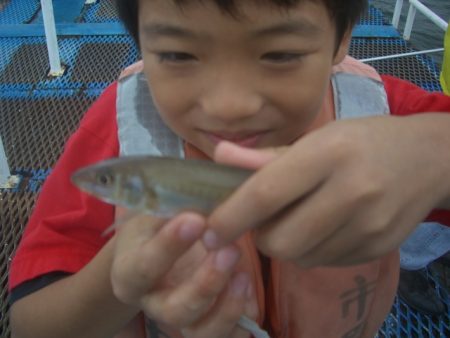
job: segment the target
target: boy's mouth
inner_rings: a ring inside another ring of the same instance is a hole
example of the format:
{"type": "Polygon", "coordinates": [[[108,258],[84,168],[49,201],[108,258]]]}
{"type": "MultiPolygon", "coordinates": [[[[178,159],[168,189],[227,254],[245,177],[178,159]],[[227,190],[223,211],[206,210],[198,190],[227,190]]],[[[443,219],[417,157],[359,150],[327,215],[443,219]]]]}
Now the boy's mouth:
{"type": "Polygon", "coordinates": [[[267,131],[238,133],[218,132],[205,132],[207,137],[212,143],[217,144],[222,141],[227,141],[239,145],[239,146],[251,148],[256,147],[265,134],[267,134],[267,131]]]}

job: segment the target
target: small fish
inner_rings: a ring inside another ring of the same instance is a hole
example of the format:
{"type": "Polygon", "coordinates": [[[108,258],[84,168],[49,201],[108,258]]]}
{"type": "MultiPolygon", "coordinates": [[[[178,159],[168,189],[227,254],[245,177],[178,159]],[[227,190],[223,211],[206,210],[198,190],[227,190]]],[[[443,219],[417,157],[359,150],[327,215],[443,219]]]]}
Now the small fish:
{"type": "Polygon", "coordinates": [[[173,216],[184,210],[191,210],[207,215],[219,204],[223,201],[241,184],[252,174],[250,170],[218,164],[209,161],[195,160],[184,160],[166,157],[144,156],[131,156],[108,160],[79,170],[72,177],[72,181],[81,189],[106,202],[159,217],[168,218],[173,216]]]}
{"type": "MultiPolygon", "coordinates": [[[[82,190],[87,192],[108,203],[124,206],[129,209],[159,217],[169,218],[185,210],[195,211],[207,215],[218,205],[231,195],[233,191],[249,177],[254,172],[250,170],[218,164],[209,161],[195,160],[185,160],[166,157],[144,156],[132,156],[108,160],[79,170],[72,177],[72,181],[82,190]]],[[[256,338],[270,338],[268,334],[259,327],[257,323],[245,316],[241,316],[238,325],[250,332],[256,338]]]]}

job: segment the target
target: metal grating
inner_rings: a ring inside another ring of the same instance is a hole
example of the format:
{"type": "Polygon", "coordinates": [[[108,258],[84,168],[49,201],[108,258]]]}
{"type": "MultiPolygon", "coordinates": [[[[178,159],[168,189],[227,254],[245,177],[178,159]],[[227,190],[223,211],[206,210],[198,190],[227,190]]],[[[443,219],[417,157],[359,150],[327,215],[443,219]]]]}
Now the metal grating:
{"type": "Polygon", "coordinates": [[[5,338],[10,336],[10,330],[7,319],[9,310],[7,289],[8,273],[11,257],[16,248],[21,237],[22,232],[27,222],[30,213],[34,205],[36,194],[29,192],[5,192],[0,190],[0,249],[0,324],[0,336],[5,338]]]}
{"type": "MultiPolygon", "coordinates": [[[[440,296],[442,301],[446,304],[447,309],[447,313],[439,317],[423,315],[412,309],[398,298],[396,299],[391,312],[385,321],[376,338],[424,338],[437,338],[450,337],[450,300],[449,289],[445,289],[437,281],[437,276],[431,272],[429,267],[428,279],[435,288],[440,296]]],[[[437,263],[433,263],[432,266],[437,263]]]]}
{"type": "MultiPolygon", "coordinates": [[[[410,81],[423,88],[432,91],[442,91],[439,81],[439,70],[434,62],[429,57],[423,56],[412,56],[388,60],[370,62],[369,64],[375,68],[382,74],[388,74],[396,76],[402,79],[410,81]]],[[[405,53],[413,51],[404,40],[396,39],[355,39],[352,40],[349,54],[357,59],[361,59],[370,57],[391,55],[396,54],[405,53]]]]}
{"type": "Polygon", "coordinates": [[[0,99],[1,113],[0,133],[5,143],[5,150],[13,173],[23,178],[18,188],[13,191],[0,191],[0,249],[0,337],[5,338],[10,337],[10,330],[8,322],[8,310],[7,279],[10,260],[20,238],[35,201],[36,195],[62,151],[64,143],[72,132],[76,129],[83,114],[95,98],[78,95],[78,96],[55,98],[48,98],[30,97],[26,100],[12,99],[0,99]]]}
{"type": "Polygon", "coordinates": [[[82,95],[77,96],[42,98],[31,97],[26,100],[14,99],[0,99],[2,122],[0,126],[0,130],[9,164],[12,171],[19,168],[28,169],[45,169],[50,168],[54,165],[60,154],[63,146],[70,134],[75,131],[83,114],[93,101],[93,98],[89,98],[82,95]]]}
{"type": "Polygon", "coordinates": [[[120,72],[125,66],[132,47],[130,43],[92,43],[88,42],[83,44],[79,49],[77,57],[75,61],[73,72],[71,78],[71,82],[92,83],[109,84],[119,76],[120,72]],[[113,58],[109,57],[114,54],[113,58]]]}
{"type": "Polygon", "coordinates": [[[40,4],[39,0],[20,0],[22,1],[14,0],[2,0],[0,3],[0,24],[18,24],[27,23],[31,21],[39,10],[40,8],[40,4]]]}
{"type": "Polygon", "coordinates": [[[12,84],[17,87],[25,89],[26,88],[30,88],[32,85],[44,80],[49,71],[49,67],[47,49],[45,43],[38,43],[34,44],[22,44],[13,54],[10,61],[5,68],[0,74],[0,83],[8,84],[12,84]]]}
{"type": "Polygon", "coordinates": [[[119,22],[117,11],[113,0],[102,0],[94,4],[85,6],[84,13],[81,20],[83,22],[99,23],[110,22],[119,22]]]}
{"type": "Polygon", "coordinates": [[[359,23],[359,24],[364,25],[387,25],[389,24],[387,18],[386,20],[382,12],[382,11],[374,7],[370,7],[366,13],[360,18],[359,23]]]}
{"type": "Polygon", "coordinates": [[[115,5],[113,0],[103,0],[105,1],[101,1],[99,10],[97,11],[96,15],[100,18],[110,20],[114,19],[118,20],[118,13],[115,5]]]}
{"type": "Polygon", "coordinates": [[[48,78],[47,74],[49,70],[48,59],[44,38],[0,38],[0,44],[6,48],[0,48],[0,83],[1,97],[12,91],[14,96],[17,90],[48,90],[63,89],[68,90],[103,89],[117,78],[121,69],[134,62],[138,59],[139,53],[132,38],[127,36],[85,36],[77,37],[60,38],[59,43],[61,60],[67,67],[65,74],[58,78],[48,78]]]}

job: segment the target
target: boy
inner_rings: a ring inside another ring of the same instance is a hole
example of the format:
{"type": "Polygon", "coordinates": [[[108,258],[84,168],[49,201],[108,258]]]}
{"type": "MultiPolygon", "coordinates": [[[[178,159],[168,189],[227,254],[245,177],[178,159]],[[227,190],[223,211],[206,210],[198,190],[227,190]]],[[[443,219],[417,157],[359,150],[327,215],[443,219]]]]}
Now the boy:
{"type": "MultiPolygon", "coordinates": [[[[130,0],[118,2],[122,18],[133,35],[138,39],[144,61],[143,72],[148,80],[151,96],[144,89],[142,73],[130,74],[108,89],[86,116],[46,184],[12,266],[10,282],[13,301],[11,320],[15,337],[143,337],[139,312],[147,316],[147,337],[250,337],[236,324],[242,314],[256,321],[274,337],[372,337],[388,312],[395,293],[398,271],[397,246],[434,207],[448,207],[450,198],[448,153],[450,117],[445,114],[426,114],[402,119],[386,116],[331,123],[335,115],[365,110],[384,115],[385,97],[372,70],[345,61],[351,29],[366,1],[292,1],[204,1],[130,0]],[[105,158],[142,151],[162,149],[155,132],[176,140],[169,150],[178,150],[176,139],[185,142],[182,150],[186,157],[211,157],[218,161],[261,169],[208,218],[187,211],[167,221],[139,215],[121,225],[112,238],[104,239],[100,235],[114,220],[114,209],[79,192],[68,181],[73,170],[105,158]],[[330,79],[337,66],[359,75],[335,74],[332,94],[330,79]]],[[[384,77],[390,105],[394,115],[426,111],[450,111],[450,100],[437,94],[429,95],[411,85],[384,77]],[[402,100],[423,97],[411,107],[402,100]],[[396,97],[399,90],[408,97],[396,97]]],[[[449,220],[447,212],[436,214],[441,221],[449,220]]]]}

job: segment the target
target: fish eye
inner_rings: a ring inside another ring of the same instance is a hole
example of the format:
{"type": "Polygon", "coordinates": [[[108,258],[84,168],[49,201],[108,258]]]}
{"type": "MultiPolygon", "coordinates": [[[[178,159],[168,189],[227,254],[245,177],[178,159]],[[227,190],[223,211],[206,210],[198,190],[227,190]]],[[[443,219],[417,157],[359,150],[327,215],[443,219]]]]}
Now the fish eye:
{"type": "Polygon", "coordinates": [[[97,183],[98,183],[103,186],[106,186],[111,184],[114,180],[113,176],[109,173],[99,173],[101,174],[97,175],[97,183]]]}

